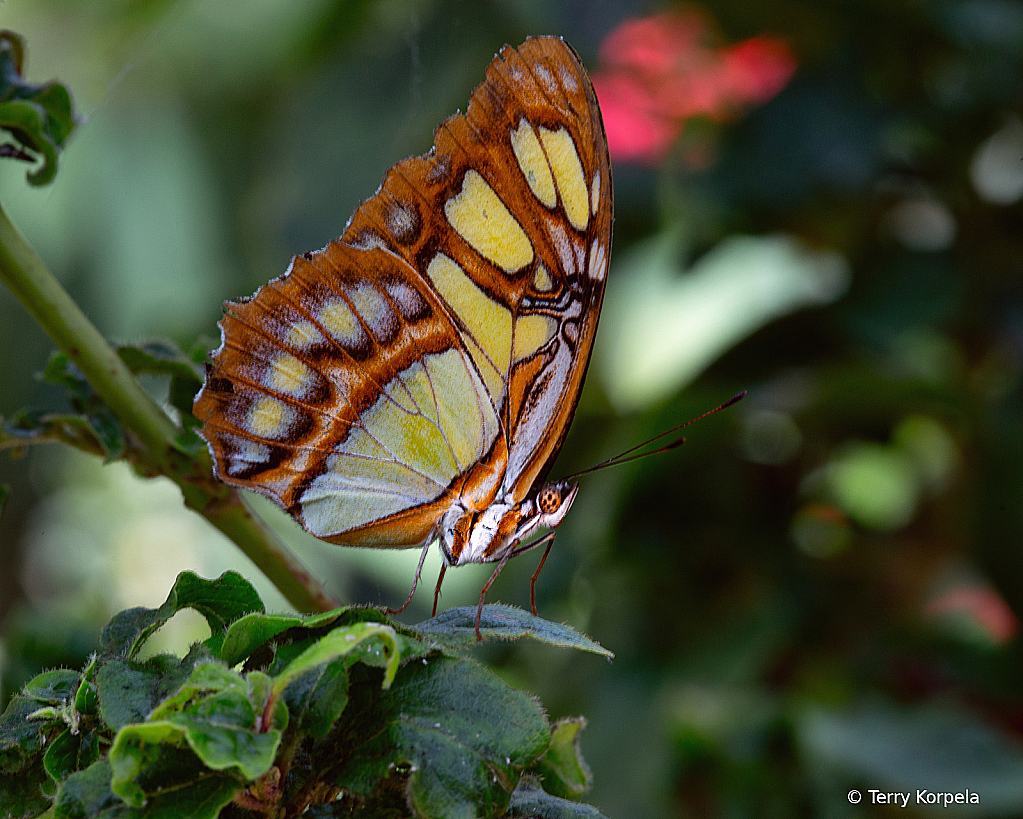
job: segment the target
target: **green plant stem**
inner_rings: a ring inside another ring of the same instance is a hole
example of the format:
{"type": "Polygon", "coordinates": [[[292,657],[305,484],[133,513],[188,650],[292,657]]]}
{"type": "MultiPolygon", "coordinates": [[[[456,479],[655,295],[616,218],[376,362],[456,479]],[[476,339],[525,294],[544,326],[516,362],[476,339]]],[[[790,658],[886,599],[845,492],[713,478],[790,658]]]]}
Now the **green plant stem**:
{"type": "Polygon", "coordinates": [[[52,274],[13,224],[0,205],[0,276],[57,345],[81,370],[92,386],[119,418],[138,438],[160,467],[164,467],[178,431],[172,421],[141,387],[121,359],[52,274]]]}
{"type": "Polygon", "coordinates": [[[148,471],[169,476],[182,490],[186,505],[199,512],[228,537],[256,564],[300,612],[327,611],[337,605],[273,532],[245,507],[238,492],[214,480],[208,452],[190,457],[177,448],[175,441],[180,431],[156,402],[143,390],[125,364],[40,259],[0,207],[0,278],[14,293],[62,351],[78,366],[95,390],[144,448],[148,463],[138,464],[148,471]]]}
{"type": "Polygon", "coordinates": [[[202,513],[217,528],[236,544],[241,551],[267,576],[290,603],[303,613],[328,611],[339,606],[309,573],[307,569],[268,526],[265,522],[248,509],[237,491],[230,489],[223,500],[217,500],[207,506],[202,513]]]}

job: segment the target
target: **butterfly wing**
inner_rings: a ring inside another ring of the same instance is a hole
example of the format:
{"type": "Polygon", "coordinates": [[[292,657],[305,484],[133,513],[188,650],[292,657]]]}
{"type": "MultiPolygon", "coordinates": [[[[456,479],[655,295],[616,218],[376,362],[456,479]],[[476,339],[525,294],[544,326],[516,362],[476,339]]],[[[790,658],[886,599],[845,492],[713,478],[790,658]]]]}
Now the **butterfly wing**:
{"type": "Polygon", "coordinates": [[[448,304],[451,316],[489,391],[507,434],[508,462],[500,493],[519,501],[546,472],[567,433],[585,374],[598,321],[610,249],[613,203],[610,163],[599,106],[586,72],[574,51],[560,38],[536,37],[516,50],[506,46],[490,65],[485,82],[474,91],[466,114],[453,116],[437,129],[434,152],[399,163],[387,174],[379,192],[356,212],[342,238],[353,246],[385,246],[425,273],[448,304]]]}
{"type": "Polygon", "coordinates": [[[611,229],[610,166],[597,102],[578,56],[558,38],[532,38],[517,51],[507,46],[491,65],[485,82],[474,91],[466,114],[452,117],[437,130],[432,153],[398,163],[387,175],[378,193],[358,208],[341,238],[321,251],[296,257],[285,275],[260,289],[250,300],[226,304],[222,347],[215,353],[195,407],[222,479],[274,498],[313,534],[332,542],[397,547],[419,545],[433,535],[440,517],[456,500],[482,510],[499,494],[523,497],[556,454],[570,422],[588,360],[603,291],[611,229]]]}

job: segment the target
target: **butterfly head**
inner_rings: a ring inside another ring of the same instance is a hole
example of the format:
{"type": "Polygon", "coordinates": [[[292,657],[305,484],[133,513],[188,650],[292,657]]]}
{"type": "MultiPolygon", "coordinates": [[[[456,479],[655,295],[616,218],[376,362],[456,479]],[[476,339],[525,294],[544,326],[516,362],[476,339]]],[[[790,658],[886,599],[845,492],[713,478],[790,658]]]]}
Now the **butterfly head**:
{"type": "Polygon", "coordinates": [[[567,480],[563,480],[544,485],[537,494],[535,503],[538,516],[537,525],[553,529],[561,523],[575,499],[579,487],[578,483],[567,480]]]}
{"type": "Polygon", "coordinates": [[[446,565],[494,562],[502,559],[509,551],[517,549],[539,528],[555,528],[562,522],[577,494],[579,484],[566,480],[545,484],[534,497],[527,498],[517,503],[497,501],[482,510],[467,509],[460,504],[453,505],[442,518],[440,529],[440,542],[446,565]]]}

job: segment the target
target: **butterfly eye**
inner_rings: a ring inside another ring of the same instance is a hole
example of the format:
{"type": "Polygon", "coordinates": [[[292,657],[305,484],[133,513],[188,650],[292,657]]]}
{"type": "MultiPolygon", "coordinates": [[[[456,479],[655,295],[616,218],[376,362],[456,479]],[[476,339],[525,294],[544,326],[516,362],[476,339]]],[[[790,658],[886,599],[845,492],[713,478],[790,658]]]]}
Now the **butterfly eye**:
{"type": "Polygon", "coordinates": [[[541,512],[546,515],[550,515],[557,511],[562,502],[562,494],[559,488],[553,485],[547,485],[542,488],[538,494],[537,499],[537,504],[541,512]]]}

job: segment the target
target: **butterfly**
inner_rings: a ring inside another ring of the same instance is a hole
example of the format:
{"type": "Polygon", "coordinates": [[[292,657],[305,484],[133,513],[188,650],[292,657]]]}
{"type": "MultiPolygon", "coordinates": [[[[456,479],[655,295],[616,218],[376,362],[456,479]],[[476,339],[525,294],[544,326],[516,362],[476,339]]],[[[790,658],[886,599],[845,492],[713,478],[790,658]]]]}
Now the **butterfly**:
{"type": "MultiPolygon", "coordinates": [[[[498,564],[481,595],[476,618],[477,638],[484,595],[509,558],[543,545],[548,549],[579,488],[570,480],[543,482],[570,426],[585,375],[601,308],[611,243],[613,199],[608,147],[597,98],[578,54],[559,37],[530,37],[517,49],[506,46],[495,57],[466,108],[437,127],[432,151],[392,166],[376,193],[357,208],[341,236],[321,250],[296,256],[285,273],[246,299],[225,303],[221,346],[212,355],[194,408],[221,480],[271,497],[314,536],[340,545],[423,549],[407,607],[433,540],[439,540],[443,564],[435,592],[434,613],[446,568],[475,562],[498,564]]],[[[537,568],[530,584],[534,612],[537,568]]]]}

